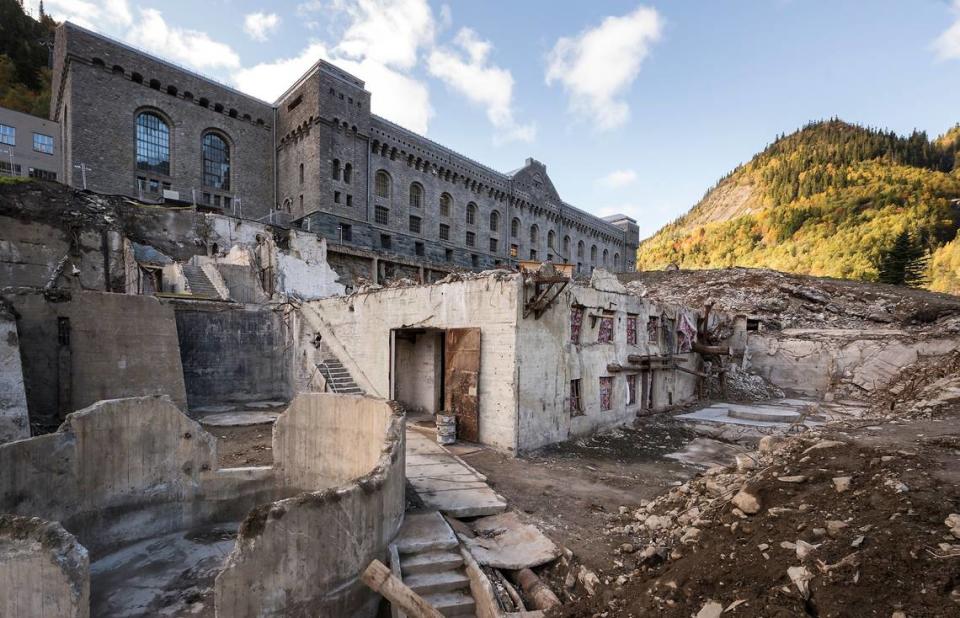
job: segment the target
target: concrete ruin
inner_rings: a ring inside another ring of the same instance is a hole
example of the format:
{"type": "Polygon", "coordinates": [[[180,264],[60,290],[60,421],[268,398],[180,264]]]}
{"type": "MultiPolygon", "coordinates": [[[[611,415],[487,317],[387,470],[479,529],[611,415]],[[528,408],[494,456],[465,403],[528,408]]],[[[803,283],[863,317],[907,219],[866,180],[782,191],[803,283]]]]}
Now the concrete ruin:
{"type": "MultiPolygon", "coordinates": [[[[21,538],[24,516],[67,531],[83,546],[73,552],[84,559],[89,550],[90,565],[77,557],[73,575],[81,581],[51,591],[50,607],[72,607],[70,615],[141,615],[154,611],[172,582],[163,580],[197,564],[206,555],[187,549],[174,566],[138,581],[157,564],[142,565],[126,551],[148,540],[188,535],[212,529],[238,532],[233,552],[216,568],[215,603],[217,616],[307,615],[376,615],[378,600],[356,580],[362,565],[382,555],[402,522],[404,507],[403,415],[381,399],[324,394],[300,394],[277,420],[273,436],[275,465],[261,468],[217,468],[215,439],[165,399],[157,397],[107,400],[72,414],[56,433],[0,445],[0,510],[22,517],[1,519],[0,538],[21,538]],[[89,585],[93,608],[82,608],[84,597],[75,592],[89,585]],[[319,554],[337,558],[323,560],[305,559],[319,554]],[[303,540],[290,545],[288,534],[303,540]]],[[[0,564],[6,572],[22,561],[22,541],[3,552],[0,564]]]]}

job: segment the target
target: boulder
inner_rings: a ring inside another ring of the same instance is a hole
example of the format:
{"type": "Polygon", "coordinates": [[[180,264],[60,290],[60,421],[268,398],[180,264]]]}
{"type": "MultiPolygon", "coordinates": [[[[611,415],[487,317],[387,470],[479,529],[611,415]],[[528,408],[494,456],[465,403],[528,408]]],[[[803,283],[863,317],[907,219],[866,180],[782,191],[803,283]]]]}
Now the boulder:
{"type": "Polygon", "coordinates": [[[761,502],[758,497],[744,488],[737,492],[731,500],[732,504],[738,508],[746,514],[751,515],[758,513],[761,509],[761,502]]]}

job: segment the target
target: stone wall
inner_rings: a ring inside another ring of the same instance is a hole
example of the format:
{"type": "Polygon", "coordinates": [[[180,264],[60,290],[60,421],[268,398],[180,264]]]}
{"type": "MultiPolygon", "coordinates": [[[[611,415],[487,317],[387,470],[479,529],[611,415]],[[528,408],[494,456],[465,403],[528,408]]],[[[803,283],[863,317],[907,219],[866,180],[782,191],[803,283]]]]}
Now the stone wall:
{"type": "Polygon", "coordinates": [[[359,575],[372,559],[385,559],[387,546],[402,524],[404,508],[404,434],[402,414],[383,401],[345,395],[300,394],[275,427],[274,442],[279,477],[299,485],[338,486],[257,507],[242,524],[236,546],[215,583],[217,615],[241,618],[265,616],[377,616],[381,598],[359,582],[359,575]]]}
{"type": "Polygon", "coordinates": [[[14,317],[0,304],[0,444],[13,440],[29,437],[30,433],[29,418],[16,324],[14,317]]]}
{"type": "Polygon", "coordinates": [[[291,330],[281,315],[270,308],[253,305],[230,305],[192,301],[179,301],[174,303],[179,347],[187,398],[190,408],[215,403],[266,400],[288,400],[292,393],[294,356],[291,330]]]}
{"type": "Polygon", "coordinates": [[[75,292],[67,297],[50,300],[37,293],[9,296],[8,300],[16,312],[28,406],[32,422],[55,426],[69,413],[103,399],[147,395],[167,395],[178,407],[185,408],[187,401],[173,309],[153,297],[93,292],[75,292]]]}
{"type": "Polygon", "coordinates": [[[0,617],[86,618],[90,615],[89,596],[89,560],[86,549],[76,542],[75,537],[67,532],[57,523],[35,518],[0,515],[0,617]]]}

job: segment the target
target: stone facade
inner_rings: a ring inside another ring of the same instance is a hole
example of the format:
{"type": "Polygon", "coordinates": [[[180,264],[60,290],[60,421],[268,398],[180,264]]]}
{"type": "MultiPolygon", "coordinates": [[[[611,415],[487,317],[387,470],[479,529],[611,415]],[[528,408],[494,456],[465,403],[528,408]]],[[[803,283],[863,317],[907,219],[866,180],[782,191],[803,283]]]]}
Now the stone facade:
{"type": "MultiPolygon", "coordinates": [[[[88,187],[96,191],[159,198],[167,190],[166,198],[202,204],[214,199],[228,213],[247,218],[281,217],[341,245],[431,265],[434,269],[507,267],[521,260],[569,262],[583,275],[600,266],[615,271],[633,270],[639,237],[635,221],[622,215],[601,219],[562,201],[541,162],[529,158],[523,167],[505,175],[370,113],[371,96],[361,80],[321,60],[271,105],[66,22],[57,32],[51,117],[60,122],[67,182],[77,187],[82,181],[77,165],[86,165],[88,187]],[[135,168],[135,119],[141,111],[153,112],[170,126],[170,174],[146,174],[135,168]],[[231,188],[218,192],[202,185],[201,140],[210,131],[224,138],[230,147],[231,188]]],[[[416,275],[416,269],[394,268],[399,276],[416,275]]]]}

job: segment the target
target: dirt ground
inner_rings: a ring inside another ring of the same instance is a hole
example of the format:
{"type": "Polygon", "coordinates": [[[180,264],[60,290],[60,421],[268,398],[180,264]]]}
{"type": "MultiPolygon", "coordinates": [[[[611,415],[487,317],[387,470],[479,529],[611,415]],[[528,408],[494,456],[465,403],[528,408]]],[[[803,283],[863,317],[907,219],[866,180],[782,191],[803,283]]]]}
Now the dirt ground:
{"type": "Polygon", "coordinates": [[[673,490],[646,509],[635,503],[603,545],[619,548],[607,554],[605,568],[598,569],[598,590],[592,597],[580,590],[580,600],[566,604],[558,616],[693,616],[712,601],[726,609],[723,616],[899,616],[960,616],[960,542],[945,524],[947,516],[960,510],[960,409],[942,419],[887,423],[881,426],[834,427],[815,436],[796,436],[783,441],[760,461],[758,469],[738,475],[735,470],[719,471],[673,490]],[[745,485],[762,506],[756,515],[737,513],[730,502],[730,493],[745,485]],[[834,478],[850,477],[850,489],[837,491],[834,478]],[[807,595],[787,571],[806,581],[807,595]],[[696,527],[686,543],[679,539],[696,527]],[[809,449],[818,443],[828,448],[809,449]]]}
{"type": "Polygon", "coordinates": [[[609,562],[610,552],[620,544],[605,535],[604,530],[618,514],[621,506],[637,504],[641,499],[651,499],[699,472],[699,468],[668,459],[663,456],[681,448],[696,436],[687,426],[665,414],[637,419],[636,425],[550,447],[530,456],[516,458],[486,449],[461,456],[471,465],[487,476],[489,485],[506,498],[512,508],[526,514],[527,518],[555,541],[571,549],[580,561],[597,569],[609,562]]]}
{"type": "Polygon", "coordinates": [[[272,445],[272,425],[268,424],[236,427],[207,427],[208,431],[218,439],[218,466],[225,467],[271,466],[273,462],[272,445]]]}

